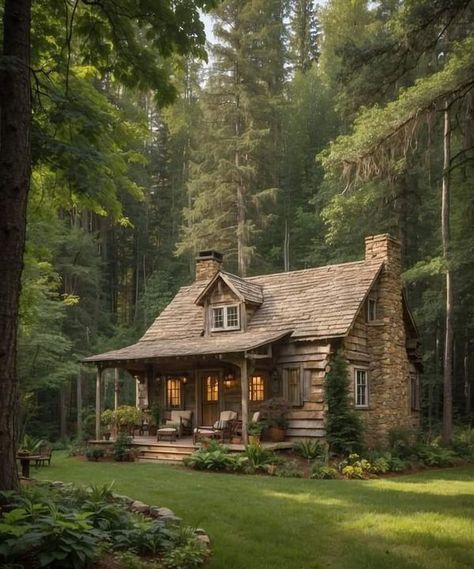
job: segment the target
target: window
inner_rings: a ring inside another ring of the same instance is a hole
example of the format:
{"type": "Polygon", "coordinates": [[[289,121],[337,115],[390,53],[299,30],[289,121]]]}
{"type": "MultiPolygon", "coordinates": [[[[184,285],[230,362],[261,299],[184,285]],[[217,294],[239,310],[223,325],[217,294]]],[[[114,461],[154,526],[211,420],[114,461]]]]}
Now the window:
{"type": "Polygon", "coordinates": [[[355,371],[355,407],[368,407],[368,383],[367,370],[357,369],[355,371]]]}
{"type": "Polygon", "coordinates": [[[375,298],[369,298],[367,301],[367,320],[368,322],[377,320],[377,302],[375,298]]]}
{"type": "Polygon", "coordinates": [[[287,386],[287,398],[291,405],[301,405],[301,370],[299,366],[294,368],[286,368],[287,386]]]}
{"type": "Polygon", "coordinates": [[[237,305],[228,306],[212,307],[212,323],[211,330],[216,331],[238,329],[240,328],[239,315],[239,306],[237,305]]]}
{"type": "Polygon", "coordinates": [[[166,384],[167,406],[169,408],[182,408],[182,384],[180,378],[168,378],[166,384]]]}
{"type": "Polygon", "coordinates": [[[420,394],[419,373],[410,373],[411,401],[411,409],[414,411],[420,411],[420,394]]]}
{"type": "Polygon", "coordinates": [[[264,382],[264,377],[257,375],[252,375],[249,379],[249,401],[263,401],[265,393],[264,382]]]}
{"type": "Polygon", "coordinates": [[[219,400],[219,378],[216,376],[207,376],[205,379],[205,402],[215,402],[219,400]]]}

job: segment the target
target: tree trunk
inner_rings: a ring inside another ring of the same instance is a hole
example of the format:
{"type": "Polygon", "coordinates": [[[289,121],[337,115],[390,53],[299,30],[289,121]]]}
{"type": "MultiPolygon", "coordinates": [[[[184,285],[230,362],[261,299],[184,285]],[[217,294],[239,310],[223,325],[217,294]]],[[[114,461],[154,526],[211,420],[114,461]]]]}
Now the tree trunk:
{"type": "Polygon", "coordinates": [[[77,439],[82,440],[83,431],[82,422],[82,370],[81,366],[78,372],[77,377],[76,389],[77,389],[76,395],[76,400],[77,418],[76,423],[77,439]]]}
{"type": "Polygon", "coordinates": [[[443,163],[442,196],[442,238],[443,256],[446,268],[446,305],[445,328],[443,381],[443,442],[446,446],[450,443],[452,435],[452,373],[453,351],[453,325],[452,321],[453,301],[453,295],[452,276],[450,264],[450,235],[449,216],[450,180],[451,144],[450,114],[448,101],[446,101],[444,111],[443,163]]]}
{"type": "Polygon", "coordinates": [[[468,334],[467,329],[465,333],[464,352],[463,362],[464,374],[464,386],[465,408],[465,415],[469,416],[471,412],[471,385],[469,371],[469,353],[470,343],[468,334]]]}
{"type": "Polygon", "coordinates": [[[66,400],[67,402],[66,391],[68,386],[66,382],[63,382],[59,389],[59,412],[60,422],[59,420],[60,426],[60,438],[64,440],[67,436],[67,407],[66,400]]]}
{"type": "Polygon", "coordinates": [[[18,478],[15,455],[18,408],[18,382],[16,374],[16,358],[19,298],[25,239],[27,198],[29,189],[31,161],[31,97],[29,80],[31,0],[5,0],[3,20],[3,51],[0,62],[0,263],[3,272],[0,281],[0,457],[0,491],[18,488],[18,478]]]}

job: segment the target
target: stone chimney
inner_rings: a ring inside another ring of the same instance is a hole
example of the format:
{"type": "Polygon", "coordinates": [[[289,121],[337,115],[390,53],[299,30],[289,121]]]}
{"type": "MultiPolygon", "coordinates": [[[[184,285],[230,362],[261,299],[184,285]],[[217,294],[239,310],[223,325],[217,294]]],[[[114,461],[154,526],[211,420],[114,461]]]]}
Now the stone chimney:
{"type": "Polygon", "coordinates": [[[388,234],[382,234],[378,235],[365,237],[365,260],[379,260],[385,262],[385,270],[392,274],[394,276],[399,276],[401,272],[401,246],[399,241],[393,238],[388,234]]]}
{"type": "Polygon", "coordinates": [[[380,277],[372,290],[377,300],[377,321],[367,323],[368,352],[370,357],[369,372],[369,408],[365,416],[367,426],[366,439],[368,444],[383,440],[391,429],[398,427],[414,427],[414,418],[411,413],[409,382],[409,364],[407,352],[401,277],[401,247],[399,241],[386,234],[365,237],[365,260],[378,260],[384,263],[380,277]]]}
{"type": "Polygon", "coordinates": [[[201,281],[210,279],[222,268],[223,260],[223,255],[215,250],[206,250],[199,252],[196,258],[196,281],[201,281]]]}

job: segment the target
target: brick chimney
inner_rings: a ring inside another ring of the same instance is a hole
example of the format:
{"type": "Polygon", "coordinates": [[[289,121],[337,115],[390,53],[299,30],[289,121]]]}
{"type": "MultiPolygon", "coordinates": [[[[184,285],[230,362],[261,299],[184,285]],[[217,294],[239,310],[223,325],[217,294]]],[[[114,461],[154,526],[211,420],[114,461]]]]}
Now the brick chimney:
{"type": "Polygon", "coordinates": [[[196,258],[196,281],[201,281],[210,279],[222,268],[223,260],[223,256],[221,253],[214,250],[207,250],[199,252],[196,258]]]}

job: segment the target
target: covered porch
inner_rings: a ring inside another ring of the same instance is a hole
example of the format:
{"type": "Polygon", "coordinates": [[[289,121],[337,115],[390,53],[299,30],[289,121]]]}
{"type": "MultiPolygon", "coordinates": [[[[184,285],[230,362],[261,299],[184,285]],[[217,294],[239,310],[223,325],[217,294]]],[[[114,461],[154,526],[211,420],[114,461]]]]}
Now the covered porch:
{"type": "MultiPolygon", "coordinates": [[[[203,425],[210,426],[217,422],[222,411],[232,411],[237,413],[241,429],[241,447],[248,443],[248,424],[254,414],[267,399],[284,395],[281,375],[275,365],[275,344],[285,335],[281,335],[272,342],[264,342],[247,350],[224,353],[192,354],[187,355],[135,357],[109,357],[125,350],[109,353],[107,360],[95,361],[89,357],[97,365],[96,384],[96,441],[101,440],[101,414],[104,409],[103,394],[103,379],[105,370],[112,368],[116,370],[115,377],[118,378],[118,369],[126,370],[136,381],[136,407],[144,411],[149,411],[156,407],[160,409],[164,418],[170,418],[171,412],[185,411],[190,412],[192,429],[203,425]]],[[[134,444],[152,445],[166,442],[156,440],[156,436],[143,437],[148,433],[135,433],[134,444]]],[[[187,431],[188,438],[179,439],[176,444],[187,444],[191,439],[192,432],[187,431]]],[[[116,386],[115,408],[120,405],[118,385],[116,386]]]]}

